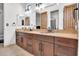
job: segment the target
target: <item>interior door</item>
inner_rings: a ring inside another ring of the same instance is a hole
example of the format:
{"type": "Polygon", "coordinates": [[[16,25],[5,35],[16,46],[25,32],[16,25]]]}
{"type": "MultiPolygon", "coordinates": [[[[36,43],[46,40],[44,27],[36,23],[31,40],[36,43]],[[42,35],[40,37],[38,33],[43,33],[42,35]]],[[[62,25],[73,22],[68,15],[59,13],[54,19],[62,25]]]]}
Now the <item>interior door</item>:
{"type": "Polygon", "coordinates": [[[3,3],[0,3],[0,42],[3,43],[4,37],[4,11],[3,7],[4,7],[3,3]]]}
{"type": "Polygon", "coordinates": [[[42,42],[42,55],[45,56],[53,56],[54,55],[53,48],[53,44],[48,42],[42,42]]]}
{"type": "Polygon", "coordinates": [[[64,30],[75,30],[75,22],[73,16],[73,12],[76,6],[74,3],[73,5],[65,6],[64,9],[64,30]]]}
{"type": "Polygon", "coordinates": [[[43,12],[45,13],[41,13],[41,29],[47,29],[47,12],[43,12]]]}

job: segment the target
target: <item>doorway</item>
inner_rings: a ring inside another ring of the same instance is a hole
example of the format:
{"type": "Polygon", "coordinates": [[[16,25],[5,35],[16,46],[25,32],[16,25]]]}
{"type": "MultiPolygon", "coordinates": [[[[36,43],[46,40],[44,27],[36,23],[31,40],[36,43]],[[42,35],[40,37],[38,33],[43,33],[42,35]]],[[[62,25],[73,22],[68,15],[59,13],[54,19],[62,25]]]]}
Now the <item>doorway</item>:
{"type": "Polygon", "coordinates": [[[4,13],[3,8],[4,10],[3,6],[4,8],[3,3],[0,3],[0,47],[3,46],[4,40],[4,16],[3,11],[4,13]]]}

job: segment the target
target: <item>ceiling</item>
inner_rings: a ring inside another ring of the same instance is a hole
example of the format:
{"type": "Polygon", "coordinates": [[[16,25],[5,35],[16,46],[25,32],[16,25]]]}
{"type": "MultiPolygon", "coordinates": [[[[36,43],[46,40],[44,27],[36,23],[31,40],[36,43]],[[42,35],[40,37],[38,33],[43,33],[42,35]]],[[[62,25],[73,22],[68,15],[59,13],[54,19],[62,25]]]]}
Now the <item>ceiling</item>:
{"type": "MultiPolygon", "coordinates": [[[[37,3],[20,3],[24,9],[25,8],[27,7],[25,6],[31,5],[31,6],[37,3]]],[[[46,6],[44,7],[48,7],[57,3],[42,3],[46,6]]]]}

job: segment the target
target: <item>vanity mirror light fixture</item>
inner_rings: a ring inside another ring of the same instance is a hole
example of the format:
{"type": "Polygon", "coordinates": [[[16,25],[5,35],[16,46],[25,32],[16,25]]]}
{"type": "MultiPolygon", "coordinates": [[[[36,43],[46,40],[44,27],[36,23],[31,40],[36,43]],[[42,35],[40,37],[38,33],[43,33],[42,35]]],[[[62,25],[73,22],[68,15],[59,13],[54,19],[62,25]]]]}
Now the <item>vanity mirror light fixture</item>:
{"type": "Polygon", "coordinates": [[[40,7],[42,3],[36,3],[36,10],[40,10],[40,7]]]}
{"type": "Polygon", "coordinates": [[[41,3],[36,3],[36,10],[41,10],[45,8],[45,4],[41,3]]]}
{"type": "Polygon", "coordinates": [[[31,13],[31,5],[27,5],[25,9],[25,14],[31,13]]]}

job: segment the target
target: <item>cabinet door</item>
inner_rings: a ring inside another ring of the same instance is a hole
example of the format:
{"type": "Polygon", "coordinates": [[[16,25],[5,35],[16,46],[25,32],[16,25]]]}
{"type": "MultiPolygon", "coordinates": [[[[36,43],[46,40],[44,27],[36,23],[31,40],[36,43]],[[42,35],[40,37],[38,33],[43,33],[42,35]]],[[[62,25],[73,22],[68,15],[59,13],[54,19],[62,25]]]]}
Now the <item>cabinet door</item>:
{"type": "Polygon", "coordinates": [[[23,35],[21,39],[22,40],[21,43],[22,46],[25,50],[27,47],[27,40],[25,35],[23,35]]]}
{"type": "Polygon", "coordinates": [[[31,53],[32,53],[32,40],[28,39],[27,42],[27,46],[26,50],[31,53]]]}
{"type": "Polygon", "coordinates": [[[24,34],[20,36],[18,36],[18,38],[16,40],[16,44],[25,49],[26,49],[26,41],[27,43],[26,38],[24,34]]]}
{"type": "Polygon", "coordinates": [[[40,56],[41,54],[41,41],[37,40],[33,40],[33,54],[37,56],[40,56]]]}
{"type": "Polygon", "coordinates": [[[51,43],[46,42],[42,42],[42,48],[41,52],[42,50],[42,55],[47,56],[53,56],[54,52],[53,51],[53,44],[51,43]]]}
{"type": "Polygon", "coordinates": [[[20,37],[18,32],[16,32],[16,43],[19,47],[20,43],[20,37]]]}
{"type": "Polygon", "coordinates": [[[23,44],[23,36],[20,36],[20,40],[19,38],[20,42],[20,47],[24,48],[22,47],[24,47],[23,44]]]}
{"type": "Polygon", "coordinates": [[[74,48],[77,48],[78,44],[78,40],[76,39],[71,39],[65,38],[55,37],[55,43],[61,45],[74,48]]]}
{"type": "Polygon", "coordinates": [[[77,49],[75,48],[73,48],[61,45],[57,44],[55,44],[55,55],[60,56],[77,56],[77,49]]]}
{"type": "Polygon", "coordinates": [[[16,43],[19,47],[20,45],[20,36],[17,36],[16,41],[16,43]]]}
{"type": "Polygon", "coordinates": [[[73,56],[77,55],[77,51],[78,41],[75,39],[62,38],[57,37],[59,38],[55,38],[55,55],[62,56],[73,56]]]}
{"type": "Polygon", "coordinates": [[[21,47],[24,45],[22,45],[23,41],[23,37],[22,33],[18,32],[16,34],[16,44],[21,47]]]}

